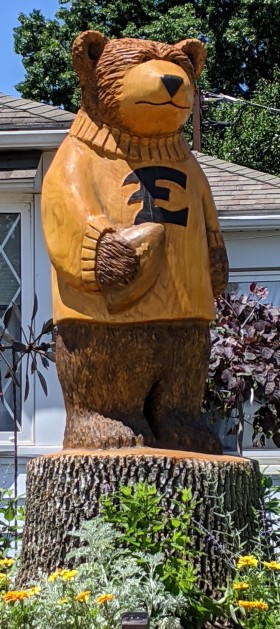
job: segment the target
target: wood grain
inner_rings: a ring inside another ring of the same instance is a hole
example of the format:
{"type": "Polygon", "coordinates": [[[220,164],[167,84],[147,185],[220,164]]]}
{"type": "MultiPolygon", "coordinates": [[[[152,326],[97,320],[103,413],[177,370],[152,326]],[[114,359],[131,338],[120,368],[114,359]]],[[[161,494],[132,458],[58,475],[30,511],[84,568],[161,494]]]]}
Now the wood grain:
{"type": "Polygon", "coordinates": [[[57,369],[63,392],[67,416],[64,443],[64,448],[113,448],[141,446],[155,446],[196,452],[221,453],[221,447],[218,439],[204,424],[201,417],[201,405],[208,368],[210,350],[208,323],[182,321],[165,324],[157,322],[137,325],[110,326],[62,322],[58,327],[57,348],[57,369]]]}

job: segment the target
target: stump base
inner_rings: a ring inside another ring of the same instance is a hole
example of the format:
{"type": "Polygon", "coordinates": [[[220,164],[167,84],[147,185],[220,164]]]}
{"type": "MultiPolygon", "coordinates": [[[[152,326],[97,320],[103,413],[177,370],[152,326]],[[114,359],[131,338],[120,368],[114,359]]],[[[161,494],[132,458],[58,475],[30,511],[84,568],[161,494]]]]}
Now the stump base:
{"type": "Polygon", "coordinates": [[[257,462],[248,459],[223,455],[212,455],[148,448],[130,448],[115,450],[66,450],[56,454],[38,457],[28,464],[27,481],[26,519],[23,540],[20,584],[34,583],[42,573],[48,573],[63,565],[71,566],[66,558],[67,552],[73,547],[74,539],[69,533],[79,528],[82,519],[90,519],[97,515],[100,495],[117,489],[120,484],[133,484],[142,481],[155,484],[162,495],[164,507],[171,512],[174,507],[171,500],[179,498],[180,488],[190,486],[195,500],[199,501],[195,511],[195,519],[205,534],[194,534],[192,540],[193,550],[202,550],[206,553],[197,558],[199,571],[209,592],[225,582],[227,572],[217,551],[218,545],[226,544],[226,534],[230,532],[224,514],[231,512],[234,527],[241,529],[248,525],[242,535],[248,542],[248,551],[255,526],[254,511],[259,505],[259,470],[257,462]],[[218,531],[216,535],[217,546],[211,537],[213,531],[218,531]]]}

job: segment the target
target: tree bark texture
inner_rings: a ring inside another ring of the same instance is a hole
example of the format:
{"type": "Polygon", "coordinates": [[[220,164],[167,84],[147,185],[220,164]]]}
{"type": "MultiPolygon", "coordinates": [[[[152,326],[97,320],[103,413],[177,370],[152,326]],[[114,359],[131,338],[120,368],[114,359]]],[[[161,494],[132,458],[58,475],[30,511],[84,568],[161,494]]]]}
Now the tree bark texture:
{"type": "Polygon", "coordinates": [[[201,405],[207,376],[210,353],[209,322],[179,321],[170,323],[155,322],[135,325],[129,324],[120,326],[73,322],[59,323],[57,341],[57,369],[64,397],[67,416],[63,448],[112,448],[142,446],[150,446],[211,453],[221,453],[220,441],[204,424],[201,417],[201,405]]]}
{"type": "Polygon", "coordinates": [[[236,457],[201,455],[193,453],[145,448],[106,451],[72,450],[63,451],[57,455],[42,456],[32,460],[28,465],[27,484],[26,517],[23,539],[22,556],[19,584],[34,583],[41,573],[49,573],[58,567],[71,566],[65,555],[78,542],[68,533],[79,528],[82,520],[92,518],[98,514],[100,496],[105,492],[116,490],[120,484],[134,484],[140,481],[156,484],[166,510],[176,513],[176,507],[172,501],[180,496],[180,488],[191,487],[194,499],[198,501],[193,518],[192,550],[205,551],[201,556],[196,555],[196,564],[205,589],[210,592],[225,582],[228,571],[223,560],[224,550],[230,545],[236,553],[232,535],[234,528],[241,530],[241,536],[247,543],[246,551],[250,551],[250,544],[255,530],[254,509],[259,508],[259,472],[257,462],[236,457]],[[202,532],[198,534],[195,528],[197,523],[202,532]],[[232,523],[224,515],[231,513],[232,523]]]}

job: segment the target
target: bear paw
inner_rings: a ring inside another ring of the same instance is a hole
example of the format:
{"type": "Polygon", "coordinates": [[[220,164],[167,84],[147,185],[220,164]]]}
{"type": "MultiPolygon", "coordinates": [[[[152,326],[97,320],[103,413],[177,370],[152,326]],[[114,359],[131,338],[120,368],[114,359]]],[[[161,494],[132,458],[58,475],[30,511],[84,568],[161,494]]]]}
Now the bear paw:
{"type": "Polygon", "coordinates": [[[124,229],[118,233],[108,233],[100,239],[100,246],[98,243],[96,278],[105,300],[109,312],[119,312],[129,307],[143,297],[155,283],[159,275],[164,251],[165,234],[164,227],[160,224],[144,223],[139,225],[124,229]]]}
{"type": "Polygon", "coordinates": [[[139,267],[139,258],[133,246],[117,233],[106,233],[100,240],[98,244],[96,264],[96,276],[97,282],[100,288],[113,286],[114,287],[121,287],[129,284],[136,277],[139,267]]]}

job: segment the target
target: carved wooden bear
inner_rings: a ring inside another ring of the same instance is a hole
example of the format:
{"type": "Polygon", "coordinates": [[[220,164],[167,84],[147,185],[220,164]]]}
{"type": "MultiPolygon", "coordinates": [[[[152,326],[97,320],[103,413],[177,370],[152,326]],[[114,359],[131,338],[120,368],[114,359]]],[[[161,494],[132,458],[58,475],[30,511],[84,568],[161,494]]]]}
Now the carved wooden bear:
{"type": "Polygon", "coordinates": [[[58,151],[44,181],[42,204],[43,227],[53,268],[53,290],[54,318],[58,326],[57,351],[57,367],[66,405],[67,416],[64,447],[109,448],[144,445],[208,452],[219,452],[219,443],[202,424],[200,410],[209,361],[209,322],[215,317],[214,298],[225,289],[228,273],[227,257],[214,203],[207,180],[184,139],[182,128],[192,111],[195,80],[203,69],[206,54],[203,44],[196,40],[185,40],[175,45],[132,39],[108,40],[98,32],[87,31],[74,40],[73,63],[81,84],[82,104],[68,136],[58,151]]]}

